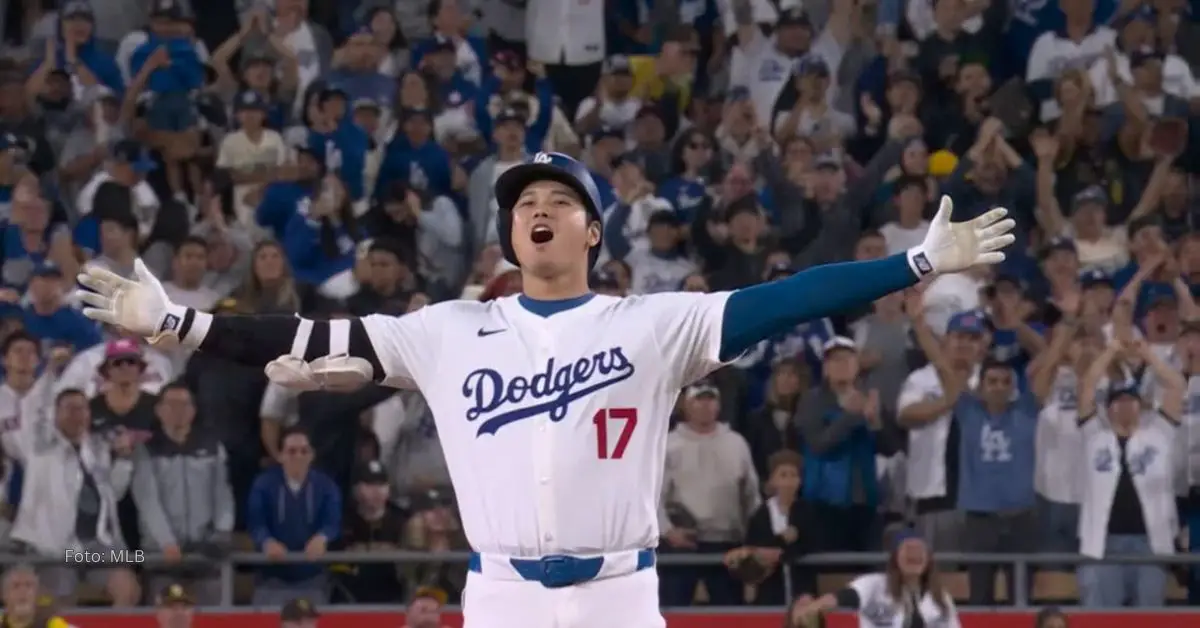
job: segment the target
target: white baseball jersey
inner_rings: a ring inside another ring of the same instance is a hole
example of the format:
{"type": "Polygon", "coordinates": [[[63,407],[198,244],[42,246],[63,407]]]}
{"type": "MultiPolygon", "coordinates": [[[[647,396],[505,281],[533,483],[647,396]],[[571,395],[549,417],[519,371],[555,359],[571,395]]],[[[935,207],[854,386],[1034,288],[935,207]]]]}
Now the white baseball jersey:
{"type": "Polygon", "coordinates": [[[7,456],[14,459],[20,459],[20,453],[12,441],[19,435],[22,424],[38,421],[37,417],[49,411],[53,403],[52,391],[54,380],[52,375],[46,374],[36,380],[31,388],[22,394],[14,389],[6,382],[0,385],[0,441],[7,456]]]}
{"type": "Polygon", "coordinates": [[[1084,476],[1082,469],[1084,438],[1078,424],[1078,405],[1077,396],[1078,380],[1075,370],[1066,366],[1059,366],[1050,392],[1040,412],[1036,440],[1036,459],[1035,488],[1041,496],[1053,502],[1068,504],[1079,504],[1084,476]]]}
{"type": "Polygon", "coordinates": [[[943,602],[945,609],[937,603],[932,595],[927,592],[922,593],[919,600],[910,600],[896,599],[888,590],[888,579],[884,573],[872,573],[855,578],[848,586],[856,592],[859,598],[858,621],[859,628],[880,628],[895,627],[899,628],[911,625],[912,615],[919,613],[925,626],[940,628],[961,628],[953,598],[948,594],[944,594],[943,602]]]}
{"type": "Polygon", "coordinates": [[[361,319],[383,370],[383,385],[420,388],[433,412],[469,543],[478,552],[530,557],[559,554],[586,555],[654,547],[658,540],[657,509],[661,488],[669,418],[681,387],[721,366],[719,357],[723,311],[729,294],[664,293],[623,299],[597,295],[575,307],[544,318],[524,308],[516,295],[489,302],[451,301],[430,306],[403,317],[373,315],[361,319]]]}
{"type": "MultiPolygon", "coordinates": [[[[908,496],[914,499],[926,499],[946,496],[947,469],[945,464],[952,412],[948,412],[937,419],[921,427],[909,430],[907,466],[906,471],[908,496]]],[[[940,379],[934,366],[930,364],[911,372],[903,384],[896,403],[897,412],[903,412],[907,407],[926,401],[941,398],[944,393],[940,379]]],[[[978,384],[978,368],[969,381],[969,386],[973,388],[978,384]]]]}
{"type": "Polygon", "coordinates": [[[1122,455],[1128,464],[1135,490],[1141,504],[1144,522],[1152,551],[1158,555],[1174,554],[1174,539],[1179,527],[1174,489],[1175,477],[1174,459],[1176,451],[1172,441],[1178,437],[1178,428],[1157,411],[1147,410],[1142,413],[1138,426],[1122,449],[1102,407],[1083,427],[1085,442],[1084,459],[1088,473],[1083,490],[1079,525],[1080,553],[1091,558],[1104,558],[1110,516],[1120,474],[1122,455]]]}

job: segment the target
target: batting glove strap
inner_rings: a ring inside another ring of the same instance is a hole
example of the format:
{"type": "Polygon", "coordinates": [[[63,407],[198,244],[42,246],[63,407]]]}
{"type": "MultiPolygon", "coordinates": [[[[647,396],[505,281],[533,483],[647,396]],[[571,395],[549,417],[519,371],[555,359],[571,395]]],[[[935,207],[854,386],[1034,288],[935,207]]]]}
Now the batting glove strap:
{"type": "Polygon", "coordinates": [[[174,346],[181,346],[193,350],[198,349],[207,334],[212,322],[212,315],[187,307],[172,303],[168,301],[165,305],[164,312],[156,328],[156,332],[149,340],[152,345],[169,347],[174,346]]]}
{"type": "Polygon", "coordinates": [[[912,271],[919,279],[923,279],[936,273],[936,270],[932,261],[922,245],[908,249],[907,254],[907,259],[909,266],[912,271]]]}

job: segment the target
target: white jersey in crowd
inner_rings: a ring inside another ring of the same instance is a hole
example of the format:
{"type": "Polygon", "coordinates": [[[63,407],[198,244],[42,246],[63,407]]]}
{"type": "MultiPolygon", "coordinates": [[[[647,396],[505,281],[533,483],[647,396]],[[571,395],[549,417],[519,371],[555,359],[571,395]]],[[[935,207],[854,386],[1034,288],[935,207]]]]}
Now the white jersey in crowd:
{"type": "Polygon", "coordinates": [[[605,3],[597,0],[529,0],[526,4],[526,32],[538,34],[528,40],[528,55],[530,59],[546,64],[558,64],[577,66],[599,63],[605,58],[605,3]]]}
{"type": "Polygon", "coordinates": [[[666,257],[654,253],[647,246],[637,246],[626,255],[625,261],[631,268],[630,294],[648,294],[680,290],[685,278],[696,271],[696,266],[686,256],[666,257]]]}
{"type": "MultiPolygon", "coordinates": [[[[758,121],[762,124],[770,124],[776,103],[787,82],[792,80],[796,58],[784,54],[778,48],[774,37],[755,36],[751,41],[739,44],[733,51],[730,68],[731,86],[742,86],[749,90],[758,121]]],[[[845,51],[829,30],[825,29],[812,42],[808,55],[820,56],[835,76],[845,51]]],[[[827,91],[828,102],[833,105],[837,91],[832,84],[827,91]]]]}
{"type": "Polygon", "coordinates": [[[1178,445],[1177,484],[1177,495],[1183,496],[1188,494],[1190,487],[1200,485],[1200,375],[1189,375],[1187,381],[1184,400],[1182,425],[1178,428],[1180,436],[1175,439],[1178,445]]]}
{"type": "Polygon", "coordinates": [[[721,366],[719,356],[723,312],[729,292],[708,294],[671,293],[621,299],[598,295],[571,309],[546,317],[529,312],[514,295],[489,302],[449,301],[430,306],[403,317],[371,315],[361,320],[385,373],[383,385],[420,389],[433,411],[470,547],[483,554],[538,558],[549,554],[592,555],[655,547],[659,537],[657,513],[663,476],[668,420],[681,388],[721,366]]]}
{"type": "MultiPolygon", "coordinates": [[[[909,440],[906,475],[907,481],[907,494],[914,499],[926,499],[946,496],[947,471],[945,464],[947,443],[950,429],[951,414],[947,413],[934,421],[916,429],[909,430],[909,440]]],[[[910,373],[901,388],[896,405],[898,414],[914,404],[943,397],[943,390],[940,379],[934,366],[930,364],[910,373]]],[[[978,383],[978,371],[971,376],[969,385],[973,387],[978,383]]]]}
{"type": "MultiPolygon", "coordinates": [[[[1178,530],[1177,510],[1174,487],[1176,471],[1174,465],[1175,447],[1172,441],[1178,436],[1176,427],[1157,411],[1149,410],[1142,414],[1138,427],[1126,443],[1125,456],[1140,503],[1151,549],[1157,555],[1170,555],[1174,553],[1174,540],[1178,530]]],[[[1105,553],[1108,526],[1121,468],[1119,443],[1102,408],[1082,427],[1085,437],[1084,463],[1087,470],[1080,510],[1079,531],[1082,555],[1101,559],[1105,553]]]]}
{"type": "MultiPolygon", "coordinates": [[[[1026,68],[1026,83],[1042,80],[1055,81],[1066,69],[1079,69],[1085,72],[1098,60],[1102,58],[1106,50],[1115,46],[1116,34],[1112,29],[1106,26],[1098,26],[1078,43],[1062,37],[1059,32],[1049,31],[1042,34],[1036,39],[1031,49],[1026,68]]],[[[1061,113],[1054,98],[1048,98],[1040,103],[1042,119],[1056,119],[1061,113]]]]}
{"type": "MultiPolygon", "coordinates": [[[[887,576],[883,573],[872,573],[855,578],[848,586],[858,594],[861,603],[857,611],[859,628],[904,628],[912,624],[909,609],[913,603],[895,599],[888,591],[887,576]]],[[[952,596],[946,593],[943,600],[945,611],[927,591],[915,605],[915,612],[919,613],[926,628],[962,628],[952,596]]]]}
{"type": "Polygon", "coordinates": [[[48,412],[53,405],[53,375],[45,374],[34,382],[33,386],[23,394],[16,391],[6,383],[0,384],[0,441],[3,445],[5,455],[10,459],[16,459],[20,452],[15,449],[13,439],[17,438],[23,424],[38,420],[38,417],[48,412]]]}
{"type": "MultiPolygon", "coordinates": [[[[54,390],[55,395],[66,389],[78,389],[90,398],[99,392],[105,381],[98,369],[105,360],[105,343],[100,343],[75,355],[55,383],[54,390]]],[[[152,348],[144,347],[143,358],[147,365],[143,375],[141,389],[150,394],[156,394],[175,377],[175,372],[172,361],[169,357],[152,348]]]]}
{"type": "Polygon", "coordinates": [[[1084,438],[1078,423],[1078,405],[1077,394],[1078,378],[1073,368],[1060,366],[1050,392],[1040,412],[1037,427],[1035,485],[1036,492],[1049,501],[1062,504],[1079,504],[1084,476],[1082,469],[1084,438]]]}
{"type": "MultiPolygon", "coordinates": [[[[1164,93],[1176,96],[1184,100],[1189,100],[1200,97],[1200,86],[1197,82],[1187,61],[1175,54],[1167,54],[1162,60],[1162,89],[1164,93]]],[[[1115,87],[1110,79],[1107,59],[1102,58],[1092,64],[1089,73],[1095,106],[1103,107],[1116,103],[1118,99],[1115,87]]],[[[1116,67],[1118,76],[1127,83],[1132,83],[1132,76],[1128,54],[1117,54],[1116,59],[1116,67]]]]}
{"type": "MultiPolygon", "coordinates": [[[[217,168],[242,172],[252,172],[282,166],[288,158],[288,150],[280,134],[276,130],[264,129],[257,143],[251,140],[245,131],[241,130],[228,134],[221,140],[216,163],[217,168]]],[[[249,228],[257,227],[254,212],[258,204],[257,200],[250,197],[252,191],[263,188],[266,184],[240,184],[234,186],[234,211],[238,219],[249,228]]]]}

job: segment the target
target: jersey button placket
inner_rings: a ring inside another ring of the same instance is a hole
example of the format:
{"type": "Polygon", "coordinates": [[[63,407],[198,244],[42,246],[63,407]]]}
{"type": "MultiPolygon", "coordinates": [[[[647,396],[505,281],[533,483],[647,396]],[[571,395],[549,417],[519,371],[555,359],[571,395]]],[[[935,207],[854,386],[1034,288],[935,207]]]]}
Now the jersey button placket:
{"type": "MultiPolygon", "coordinates": [[[[555,542],[556,521],[555,512],[554,485],[551,481],[553,466],[553,436],[549,412],[535,418],[538,423],[533,435],[534,471],[537,482],[537,512],[539,527],[542,531],[542,542],[549,544],[555,542]]],[[[553,356],[553,343],[548,329],[541,329],[539,335],[537,346],[537,362],[540,369],[545,367],[553,356]]]]}

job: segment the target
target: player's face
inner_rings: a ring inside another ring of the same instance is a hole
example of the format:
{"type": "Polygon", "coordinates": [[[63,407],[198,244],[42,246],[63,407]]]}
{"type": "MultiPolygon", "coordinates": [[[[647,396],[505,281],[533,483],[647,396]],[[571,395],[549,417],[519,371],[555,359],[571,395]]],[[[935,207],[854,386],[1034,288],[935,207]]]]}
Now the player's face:
{"type": "Polygon", "coordinates": [[[8,373],[28,375],[34,373],[39,362],[38,347],[31,341],[18,341],[12,343],[4,357],[4,367],[8,373]]]}
{"type": "Polygon", "coordinates": [[[518,199],[512,211],[512,240],[514,249],[523,269],[540,278],[551,278],[586,268],[589,249],[597,244],[600,238],[599,224],[591,222],[581,198],[569,186],[553,181],[537,181],[526,187],[518,199]]]}
{"type": "Polygon", "coordinates": [[[36,605],[38,590],[38,579],[33,573],[24,571],[16,571],[7,576],[4,583],[3,596],[4,607],[7,613],[24,617],[32,615],[36,610],[36,605]]]}

